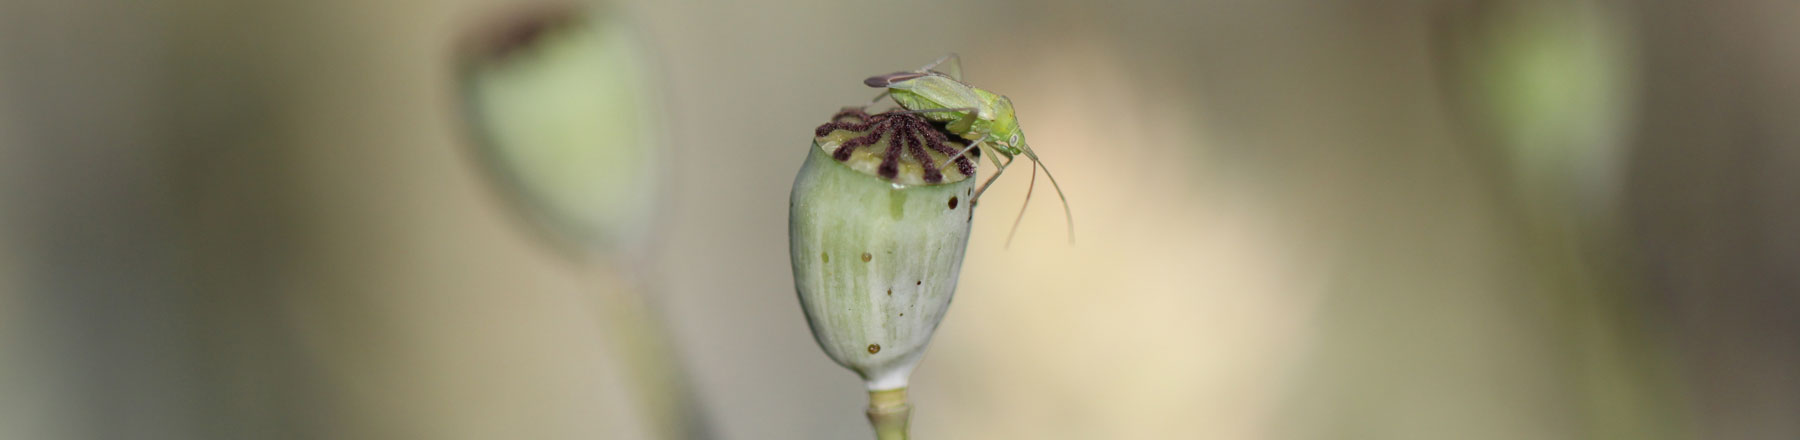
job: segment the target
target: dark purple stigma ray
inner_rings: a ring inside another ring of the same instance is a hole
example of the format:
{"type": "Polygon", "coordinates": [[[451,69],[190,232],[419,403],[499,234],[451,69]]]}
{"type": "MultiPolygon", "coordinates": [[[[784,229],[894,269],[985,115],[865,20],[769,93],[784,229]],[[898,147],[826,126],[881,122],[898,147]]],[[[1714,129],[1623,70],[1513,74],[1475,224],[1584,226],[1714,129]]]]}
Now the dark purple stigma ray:
{"type": "Polygon", "coordinates": [[[836,130],[845,130],[858,132],[868,130],[871,124],[866,119],[861,122],[848,122],[836,121],[827,123],[820,126],[815,130],[815,137],[823,137],[836,130]]]}
{"type": "MultiPolygon", "coordinates": [[[[948,139],[941,130],[932,129],[926,130],[928,147],[935,151],[942,153],[948,158],[958,153],[962,150],[948,145],[948,139]]],[[[966,176],[973,176],[975,172],[974,166],[968,154],[961,156],[957,156],[954,162],[960,172],[966,176]]],[[[979,150],[971,150],[969,154],[972,155],[979,150]]]]}
{"type": "Polygon", "coordinates": [[[832,153],[833,159],[842,162],[847,161],[856,147],[849,145],[849,141],[843,144],[832,153]]]}
{"type": "Polygon", "coordinates": [[[831,121],[818,127],[815,131],[815,137],[823,137],[836,130],[844,130],[858,132],[869,130],[872,125],[887,118],[883,114],[872,117],[860,108],[847,107],[832,116],[831,121]],[[847,122],[843,119],[854,119],[858,122],[847,122]]]}
{"type": "Polygon", "coordinates": [[[930,157],[923,149],[931,127],[921,119],[912,119],[899,119],[897,123],[903,126],[899,133],[901,137],[899,147],[905,150],[906,155],[916,160],[921,164],[923,180],[929,183],[941,182],[942,176],[930,157]]]}
{"type": "MultiPolygon", "coordinates": [[[[872,131],[870,134],[847,140],[840,145],[833,153],[834,159],[841,162],[846,161],[857,148],[874,144],[879,138],[880,131],[872,131]]],[[[866,126],[856,131],[868,130],[866,126]]]]}
{"type": "Polygon", "coordinates": [[[906,136],[905,147],[909,155],[921,163],[923,172],[922,177],[926,183],[940,183],[943,179],[943,175],[936,167],[934,161],[924,148],[924,144],[929,140],[928,135],[920,133],[906,136]]]}
{"type": "Polygon", "coordinates": [[[901,149],[897,147],[901,140],[894,137],[890,137],[889,146],[886,150],[882,161],[877,170],[879,175],[890,180],[897,177],[898,165],[901,149]]]}

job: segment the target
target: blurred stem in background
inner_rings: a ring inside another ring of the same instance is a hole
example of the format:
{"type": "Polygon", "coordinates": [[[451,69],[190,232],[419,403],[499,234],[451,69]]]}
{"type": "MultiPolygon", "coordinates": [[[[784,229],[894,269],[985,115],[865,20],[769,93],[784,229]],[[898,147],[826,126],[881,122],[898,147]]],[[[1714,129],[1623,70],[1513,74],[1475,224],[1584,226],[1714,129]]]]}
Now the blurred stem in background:
{"type": "Polygon", "coordinates": [[[1630,17],[1642,27],[1638,122],[1627,136],[1635,147],[1627,163],[1625,208],[1626,234],[1634,245],[1631,258],[1643,296],[1666,312],[1668,340],[1682,351],[1682,377],[1690,387],[1691,405],[1701,413],[1697,438],[1800,439],[1800,434],[1800,339],[1800,233],[1800,100],[1800,52],[1795,45],[1800,42],[1800,3],[1787,1],[1638,1],[1630,17]]]}
{"type": "Polygon", "coordinates": [[[627,266],[602,264],[589,261],[584,264],[588,270],[587,279],[594,295],[602,328],[599,335],[607,339],[607,346],[618,354],[617,358],[625,369],[629,382],[623,384],[637,404],[624,410],[643,419],[648,429],[647,438],[666,439],[705,439],[712,438],[678,358],[660,313],[646,297],[648,290],[641,281],[634,283],[635,276],[618,272],[618,268],[627,266]]]}
{"type": "Polygon", "coordinates": [[[1475,168],[1507,217],[1504,221],[1521,240],[1519,251],[1533,277],[1537,304],[1560,340],[1552,341],[1581,401],[1584,438],[1684,438],[1689,429],[1675,371],[1673,347],[1659,342],[1663,316],[1652,314],[1623,259],[1628,255],[1619,203],[1625,157],[1625,133],[1632,109],[1634,46],[1622,5],[1609,2],[1532,0],[1443,3],[1433,24],[1442,91],[1464,143],[1474,148],[1473,155],[1491,166],[1475,168]]]}

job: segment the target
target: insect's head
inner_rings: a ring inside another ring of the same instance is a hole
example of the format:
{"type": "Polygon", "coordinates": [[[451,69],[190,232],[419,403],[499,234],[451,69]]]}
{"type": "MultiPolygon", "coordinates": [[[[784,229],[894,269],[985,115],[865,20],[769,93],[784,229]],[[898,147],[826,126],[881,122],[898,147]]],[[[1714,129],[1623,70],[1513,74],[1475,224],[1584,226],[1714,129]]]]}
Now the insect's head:
{"type": "Polygon", "coordinates": [[[873,76],[864,80],[865,85],[874,88],[885,88],[893,84],[902,82],[921,77],[928,76],[930,73],[918,71],[902,71],[888,74],[873,76]]]}

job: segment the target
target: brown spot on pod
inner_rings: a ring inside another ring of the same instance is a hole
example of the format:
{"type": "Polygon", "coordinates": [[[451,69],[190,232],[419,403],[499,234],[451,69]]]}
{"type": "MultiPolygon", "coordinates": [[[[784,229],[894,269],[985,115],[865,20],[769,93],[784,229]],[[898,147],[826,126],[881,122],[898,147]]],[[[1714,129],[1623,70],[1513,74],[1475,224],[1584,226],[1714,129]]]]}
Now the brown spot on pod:
{"type": "Polygon", "coordinates": [[[870,354],[875,354],[879,352],[881,348],[878,344],[870,344],[867,349],[870,354]]]}
{"type": "Polygon", "coordinates": [[[864,252],[861,257],[862,261],[867,262],[871,261],[872,260],[872,256],[870,253],[864,252]]]}
{"type": "Polygon", "coordinates": [[[959,200],[957,196],[953,196],[948,200],[948,205],[949,209],[954,209],[958,206],[959,200]]]}

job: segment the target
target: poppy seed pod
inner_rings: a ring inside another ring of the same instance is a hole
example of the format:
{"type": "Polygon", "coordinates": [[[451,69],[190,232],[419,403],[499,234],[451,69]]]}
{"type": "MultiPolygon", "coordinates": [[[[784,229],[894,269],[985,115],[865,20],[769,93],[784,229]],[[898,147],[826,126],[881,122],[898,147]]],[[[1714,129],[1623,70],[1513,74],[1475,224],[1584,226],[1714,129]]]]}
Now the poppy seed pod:
{"type": "Polygon", "coordinates": [[[872,115],[850,108],[817,129],[814,143],[796,179],[790,199],[790,250],[797,293],[816,341],[831,359],[862,376],[871,394],[870,419],[881,439],[904,438],[909,407],[904,398],[909,376],[952,300],[965,251],[972,218],[973,163],[968,156],[945,162],[964,147],[921,116],[894,111],[872,115]]]}
{"type": "Polygon", "coordinates": [[[651,57],[628,18],[601,6],[547,5],[523,8],[466,42],[459,76],[465,112],[474,136],[478,161],[510,199],[558,245],[570,245],[579,253],[641,253],[651,235],[662,168],[663,139],[655,72],[650,69],[651,57]]]}

